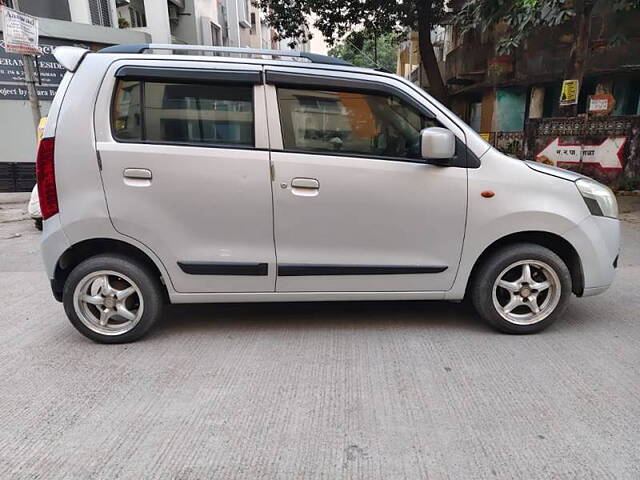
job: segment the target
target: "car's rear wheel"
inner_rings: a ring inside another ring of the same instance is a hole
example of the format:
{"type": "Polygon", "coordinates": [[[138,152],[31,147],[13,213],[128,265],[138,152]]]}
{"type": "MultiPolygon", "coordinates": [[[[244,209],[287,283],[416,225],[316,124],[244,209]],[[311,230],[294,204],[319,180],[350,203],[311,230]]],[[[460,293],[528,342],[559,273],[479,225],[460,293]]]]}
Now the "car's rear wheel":
{"type": "Polygon", "coordinates": [[[555,321],[565,309],[571,293],[571,276],[567,267],[560,257],[550,250],[539,245],[522,243],[505,247],[497,251],[482,264],[474,278],[471,290],[472,300],[477,311],[484,320],[499,330],[507,333],[520,334],[534,333],[545,329],[555,321]]]}
{"type": "Polygon", "coordinates": [[[63,302],[66,313],[72,323],[82,334],[95,341],[102,343],[124,343],[134,341],[142,337],[150,329],[160,316],[163,303],[161,287],[157,278],[141,263],[120,255],[98,255],[82,262],[73,269],[65,283],[63,295],[63,302]]]}

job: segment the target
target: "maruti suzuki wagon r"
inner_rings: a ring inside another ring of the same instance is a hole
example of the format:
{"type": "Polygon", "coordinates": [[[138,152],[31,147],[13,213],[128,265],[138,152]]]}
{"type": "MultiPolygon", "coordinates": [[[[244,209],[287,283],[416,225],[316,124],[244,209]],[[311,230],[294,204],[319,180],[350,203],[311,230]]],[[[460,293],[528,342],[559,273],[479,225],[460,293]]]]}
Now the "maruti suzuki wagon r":
{"type": "Polygon", "coordinates": [[[471,300],[481,318],[502,332],[522,334],[540,331],[560,317],[572,293],[579,297],[600,294],[611,285],[617,265],[620,238],[616,199],[609,188],[576,173],[503,155],[426,92],[396,75],[350,65],[338,59],[308,53],[175,45],[120,45],[94,52],[62,46],[54,54],[67,71],[51,106],[46,130],[37,155],[37,178],[44,225],[42,252],[52,289],[73,325],[85,336],[102,343],[135,341],[153,327],[165,303],[373,300],[471,300]]]}

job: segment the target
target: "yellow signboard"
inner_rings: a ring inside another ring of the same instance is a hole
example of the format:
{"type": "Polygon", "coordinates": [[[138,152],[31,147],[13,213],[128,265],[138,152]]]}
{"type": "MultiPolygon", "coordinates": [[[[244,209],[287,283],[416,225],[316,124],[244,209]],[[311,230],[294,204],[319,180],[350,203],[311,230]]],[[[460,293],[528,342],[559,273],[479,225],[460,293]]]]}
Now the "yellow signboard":
{"type": "Polygon", "coordinates": [[[563,82],[560,103],[561,107],[562,106],[574,105],[578,103],[579,87],[579,80],[566,80],[563,82]]]}
{"type": "Polygon", "coordinates": [[[486,142],[490,142],[490,133],[481,133],[479,134],[486,142]]]}
{"type": "Polygon", "coordinates": [[[39,143],[43,136],[47,121],[47,117],[42,117],[40,120],[37,130],[37,141],[39,145],[39,143]]]}

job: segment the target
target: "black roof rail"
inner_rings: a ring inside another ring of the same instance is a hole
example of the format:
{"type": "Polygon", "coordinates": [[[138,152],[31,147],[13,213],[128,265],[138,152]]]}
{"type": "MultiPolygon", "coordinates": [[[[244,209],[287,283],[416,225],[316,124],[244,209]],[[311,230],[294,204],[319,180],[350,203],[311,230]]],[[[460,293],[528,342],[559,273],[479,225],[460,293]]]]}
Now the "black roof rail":
{"type": "Polygon", "coordinates": [[[164,44],[124,44],[120,45],[115,45],[103,48],[98,53],[140,54],[146,51],[151,50],[191,51],[217,53],[228,53],[240,55],[257,55],[277,57],[303,58],[313,63],[321,64],[334,65],[353,66],[351,63],[339,58],[307,52],[303,52],[294,50],[277,50],[234,47],[205,46],[197,45],[164,44]]]}

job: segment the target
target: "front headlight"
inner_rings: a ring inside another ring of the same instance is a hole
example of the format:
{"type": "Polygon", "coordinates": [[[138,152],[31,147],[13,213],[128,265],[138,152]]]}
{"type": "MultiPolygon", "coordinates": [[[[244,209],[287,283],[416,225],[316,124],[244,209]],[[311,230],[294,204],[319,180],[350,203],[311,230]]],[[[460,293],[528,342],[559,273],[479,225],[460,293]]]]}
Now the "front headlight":
{"type": "Polygon", "coordinates": [[[617,201],[613,192],[606,186],[590,179],[580,179],[576,181],[576,185],[582,196],[588,208],[592,215],[609,217],[614,218],[618,218],[618,208],[617,201]]]}

